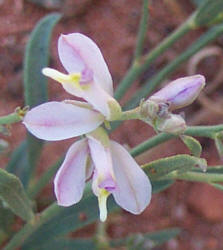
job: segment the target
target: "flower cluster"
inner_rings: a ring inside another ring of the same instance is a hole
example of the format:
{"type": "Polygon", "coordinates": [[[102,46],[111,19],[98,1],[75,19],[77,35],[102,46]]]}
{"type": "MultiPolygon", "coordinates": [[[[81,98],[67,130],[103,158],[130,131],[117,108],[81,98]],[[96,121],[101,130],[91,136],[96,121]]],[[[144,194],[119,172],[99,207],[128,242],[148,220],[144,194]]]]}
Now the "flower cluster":
{"type": "MultiPolygon", "coordinates": [[[[63,162],[54,179],[54,189],[59,206],[70,206],[80,201],[82,197],[86,180],[92,180],[92,189],[98,200],[101,220],[105,222],[107,215],[106,201],[108,196],[112,194],[116,202],[124,209],[134,214],[139,214],[147,207],[151,199],[152,188],[148,177],[123,146],[114,141],[110,140],[105,130],[99,126],[106,122],[120,119],[123,113],[119,104],[113,97],[113,85],[110,73],[99,48],[90,38],[78,33],[74,33],[66,35],[61,35],[58,42],[58,49],[60,61],[68,73],[66,74],[50,68],[43,68],[43,74],[59,82],[68,93],[77,97],[84,99],[84,101],[66,100],[59,102],[52,101],[40,105],[28,111],[24,118],[23,122],[29,131],[38,138],[51,141],[62,140],[78,136],[85,135],[83,139],[75,142],[70,146],[63,162]]],[[[186,127],[186,123],[180,115],[172,114],[173,110],[183,107],[194,101],[205,84],[204,76],[197,75],[176,80],[153,95],[146,101],[141,103],[139,111],[142,120],[146,121],[159,131],[174,133],[182,133],[186,127]]]]}
{"type": "Polygon", "coordinates": [[[108,195],[112,194],[116,202],[124,209],[134,214],[139,214],[146,208],[150,201],[151,197],[151,185],[147,176],[140,167],[130,155],[121,145],[114,141],[110,141],[104,129],[99,127],[103,122],[118,119],[121,113],[121,108],[117,101],[113,98],[113,92],[112,79],[100,50],[92,40],[82,34],[76,33],[60,36],[58,44],[59,57],[68,74],[64,74],[50,68],[44,68],[42,73],[61,83],[64,89],[71,94],[82,98],[87,102],[82,102],[71,100],[66,100],[62,102],[48,102],[31,109],[26,115],[23,122],[29,131],[38,138],[51,141],[61,140],[86,134],[86,138],[76,142],[70,146],[63,163],[56,175],[54,182],[54,188],[58,204],[62,206],[69,206],[79,202],[82,197],[86,180],[92,178],[92,189],[94,193],[98,198],[100,213],[100,219],[104,221],[107,215],[106,202],[108,195]]]}

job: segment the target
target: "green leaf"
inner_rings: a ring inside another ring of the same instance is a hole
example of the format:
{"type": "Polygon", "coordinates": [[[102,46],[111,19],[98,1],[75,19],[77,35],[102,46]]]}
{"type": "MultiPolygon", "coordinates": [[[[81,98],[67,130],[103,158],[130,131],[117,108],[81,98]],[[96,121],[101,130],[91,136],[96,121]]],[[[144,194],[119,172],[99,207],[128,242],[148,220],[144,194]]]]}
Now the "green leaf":
{"type": "Polygon", "coordinates": [[[1,230],[6,233],[8,234],[11,230],[12,223],[14,222],[14,215],[8,208],[4,206],[2,201],[0,201],[0,230],[1,230]]]}
{"type": "Polygon", "coordinates": [[[223,141],[223,136],[222,132],[217,133],[215,135],[215,139],[214,137],[215,144],[218,154],[221,160],[223,156],[223,144],[222,139],[223,141]]]}
{"type": "MultiPolygon", "coordinates": [[[[53,28],[60,18],[62,16],[59,14],[50,14],[39,21],[35,28],[31,34],[29,41],[26,48],[24,66],[24,84],[25,104],[31,107],[31,108],[35,106],[45,102],[48,100],[47,81],[46,77],[41,73],[42,68],[48,66],[49,60],[49,48],[50,40],[53,28]]],[[[27,138],[28,148],[28,157],[29,167],[26,168],[27,172],[27,176],[30,177],[36,164],[38,159],[41,152],[43,141],[36,138],[28,133],[27,138]]]]}
{"type": "Polygon", "coordinates": [[[178,155],[164,158],[162,159],[156,160],[142,166],[147,175],[153,180],[153,179],[157,179],[163,177],[176,170],[177,170],[181,173],[187,171],[197,165],[201,167],[207,166],[206,160],[192,156],[181,154],[183,155],[178,155]]]}
{"type": "MultiPolygon", "coordinates": [[[[38,247],[38,250],[47,250],[51,249],[56,250],[94,250],[94,249],[96,250],[96,248],[93,241],[88,239],[55,239],[51,241],[47,241],[46,244],[42,245],[43,246],[38,247]]],[[[31,246],[29,250],[34,250],[37,248],[31,246]]]]}
{"type": "Polygon", "coordinates": [[[62,0],[28,0],[28,1],[38,5],[47,9],[59,9],[62,5],[62,0]]]}
{"type": "Polygon", "coordinates": [[[54,26],[60,18],[61,14],[50,14],[39,21],[32,33],[29,40],[26,48],[24,66],[24,77],[25,99],[25,104],[33,107],[47,101],[48,100],[47,87],[47,80],[45,76],[41,72],[42,68],[48,66],[49,60],[49,46],[52,30],[54,26]]]}
{"type": "Polygon", "coordinates": [[[205,0],[192,0],[192,1],[196,6],[200,6],[205,0]]]}
{"type": "Polygon", "coordinates": [[[28,164],[27,147],[27,143],[25,139],[18,147],[17,147],[11,155],[10,159],[6,167],[6,170],[10,173],[15,174],[21,181],[23,185],[24,186],[26,187],[28,182],[27,173],[28,164]]]}
{"type": "Polygon", "coordinates": [[[31,208],[30,201],[26,195],[26,194],[20,181],[15,175],[11,174],[6,171],[2,169],[0,169],[0,197],[1,199],[13,212],[14,213],[19,216],[23,219],[27,221],[31,220],[34,216],[34,215],[31,208]]]}
{"type": "Polygon", "coordinates": [[[194,20],[195,24],[195,25],[199,26],[210,25],[217,22],[221,22],[223,19],[223,1],[221,0],[205,0],[207,1],[203,1],[199,8],[198,7],[197,13],[194,20]]]}
{"type": "Polygon", "coordinates": [[[123,110],[125,110],[136,107],[138,105],[139,105],[141,99],[145,98],[161,84],[163,80],[178,68],[184,62],[209,43],[215,39],[220,35],[223,33],[223,24],[218,24],[220,25],[216,25],[209,30],[203,35],[199,38],[188,48],[182,53],[174,60],[162,69],[153,77],[146,82],[143,87],[140,88],[128,102],[124,105],[123,110]]]}
{"type": "Polygon", "coordinates": [[[214,183],[210,183],[210,185],[222,191],[223,191],[223,185],[222,184],[214,183]]]}
{"type": "Polygon", "coordinates": [[[171,186],[174,182],[174,180],[160,180],[156,181],[152,181],[152,193],[158,193],[166,189],[171,186]]]}
{"type": "Polygon", "coordinates": [[[200,157],[201,155],[202,149],[201,145],[198,140],[197,140],[194,138],[190,136],[184,135],[180,136],[180,137],[184,143],[195,157],[200,157]]]}
{"type": "MultiPolygon", "coordinates": [[[[91,194],[92,195],[85,196],[79,203],[74,205],[70,207],[61,207],[59,212],[49,220],[42,225],[35,231],[34,231],[24,243],[22,250],[38,249],[52,239],[54,239],[58,236],[64,235],[70,232],[73,232],[79,229],[84,227],[84,226],[94,222],[99,219],[99,213],[98,209],[97,198],[91,194]]],[[[115,204],[113,200],[109,199],[108,202],[108,207],[109,211],[113,211],[113,210],[117,209],[117,205],[115,204]]]]}
{"type": "Polygon", "coordinates": [[[61,157],[56,163],[49,167],[47,171],[41,176],[40,177],[34,185],[28,191],[29,197],[33,199],[37,196],[50,181],[53,176],[54,176],[61,165],[64,159],[64,157],[61,157]]]}
{"type": "Polygon", "coordinates": [[[163,244],[172,238],[176,237],[180,232],[180,228],[168,228],[168,229],[157,231],[152,233],[142,234],[136,234],[123,239],[115,240],[112,241],[111,244],[116,247],[117,246],[127,246],[129,250],[144,250],[151,249],[158,246],[163,244]]]}

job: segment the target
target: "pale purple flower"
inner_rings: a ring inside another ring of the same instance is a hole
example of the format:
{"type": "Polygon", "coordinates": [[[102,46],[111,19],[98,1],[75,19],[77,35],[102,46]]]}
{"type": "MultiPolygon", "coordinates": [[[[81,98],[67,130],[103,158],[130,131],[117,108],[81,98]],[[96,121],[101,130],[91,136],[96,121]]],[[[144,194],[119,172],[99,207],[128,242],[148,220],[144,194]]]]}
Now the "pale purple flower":
{"type": "Polygon", "coordinates": [[[151,96],[148,100],[153,101],[156,103],[165,103],[169,105],[169,110],[173,110],[181,108],[186,106],[192,103],[197,97],[198,96],[205,85],[205,80],[204,76],[200,75],[194,75],[189,77],[177,78],[179,79],[173,81],[163,88],[151,96]]]}
{"type": "Polygon", "coordinates": [[[92,131],[102,124],[105,118],[98,112],[92,109],[91,106],[86,103],[76,101],[72,101],[68,100],[63,102],[57,102],[53,101],[42,104],[28,111],[23,120],[23,122],[27,129],[34,135],[40,139],[51,141],[61,140],[70,138],[88,133],[92,131]]]}
{"type": "Polygon", "coordinates": [[[58,47],[60,59],[63,65],[68,72],[67,75],[50,68],[43,69],[44,74],[60,82],[67,92],[76,96],[81,97],[87,101],[87,103],[78,101],[68,100],[61,102],[47,102],[36,107],[27,112],[23,121],[26,127],[32,134],[41,139],[53,141],[66,139],[85,134],[87,134],[87,138],[81,140],[76,142],[69,148],[64,161],[57,173],[54,181],[56,197],[59,205],[64,206],[69,206],[79,202],[82,197],[86,180],[92,177],[92,187],[94,194],[98,197],[100,212],[100,218],[103,222],[107,217],[106,201],[108,196],[112,194],[116,202],[123,208],[131,213],[138,214],[142,212],[150,202],[151,196],[151,185],[147,176],[126,150],[120,145],[113,141],[109,141],[108,137],[102,128],[98,128],[104,121],[117,119],[121,113],[121,109],[117,101],[112,97],[113,93],[112,80],[106,64],[99,49],[93,41],[87,37],[77,33],[66,35],[60,36],[58,47]]]}
{"type": "Polygon", "coordinates": [[[57,173],[54,181],[56,197],[59,205],[64,206],[69,206],[79,202],[82,197],[86,179],[87,181],[91,175],[92,181],[92,188],[94,193],[98,198],[100,213],[100,220],[105,221],[107,214],[106,201],[108,196],[112,194],[117,204],[119,205],[124,209],[134,214],[139,214],[146,208],[150,201],[151,197],[151,185],[148,178],[144,172],[126,150],[126,149],[116,142],[112,141],[105,145],[99,140],[89,135],[86,138],[76,142],[69,148],[64,161],[57,173]]]}
{"type": "Polygon", "coordinates": [[[117,101],[113,97],[113,90],[112,79],[108,69],[100,50],[94,42],[90,38],[79,33],[74,33],[66,35],[61,35],[58,42],[58,51],[60,60],[68,74],[63,74],[56,70],[49,68],[44,68],[42,73],[61,83],[64,89],[71,94],[84,99],[94,107],[94,109],[100,112],[105,116],[107,120],[111,120],[118,116],[121,112],[121,108],[117,101]]]}

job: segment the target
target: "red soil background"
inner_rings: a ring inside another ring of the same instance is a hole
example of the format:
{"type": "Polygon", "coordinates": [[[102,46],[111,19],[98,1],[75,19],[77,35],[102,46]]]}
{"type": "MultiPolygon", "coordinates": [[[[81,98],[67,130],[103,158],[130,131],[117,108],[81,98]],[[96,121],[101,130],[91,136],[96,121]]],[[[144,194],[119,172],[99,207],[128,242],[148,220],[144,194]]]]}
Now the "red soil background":
{"type": "MultiPolygon", "coordinates": [[[[223,193],[205,184],[178,181],[166,191],[153,195],[151,205],[139,216],[134,216],[124,211],[119,215],[112,216],[108,221],[108,232],[110,237],[122,237],[131,233],[140,232],[144,233],[176,226],[182,228],[182,233],[178,238],[170,240],[166,245],[155,249],[206,250],[223,249],[223,193]]],[[[121,80],[131,63],[141,11],[142,0],[120,0],[116,1],[108,0],[66,0],[61,8],[56,10],[64,13],[64,17],[56,27],[54,31],[51,47],[51,66],[63,71],[57,55],[57,41],[59,33],[81,32],[91,37],[100,47],[107,62],[114,81],[115,86],[121,80]]],[[[19,0],[0,0],[0,82],[1,86],[0,99],[0,115],[9,114],[18,106],[23,106],[23,95],[22,78],[24,50],[31,31],[40,18],[53,11],[27,1],[19,0]]],[[[154,47],[165,37],[185,20],[194,11],[194,6],[187,0],[151,0],[150,13],[150,21],[145,44],[145,52],[149,52],[154,47]]],[[[191,32],[178,42],[158,59],[130,89],[123,100],[127,100],[140,85],[142,81],[159,71],[162,67],[170,62],[198,37],[205,29],[191,32]]],[[[153,135],[154,131],[147,125],[139,121],[124,122],[120,128],[112,134],[112,138],[131,148],[153,135]]],[[[185,110],[187,123],[191,125],[205,124],[222,124],[221,108],[216,112],[200,100],[185,110]]],[[[139,163],[143,163],[166,156],[189,152],[179,140],[173,140],[153,149],[137,158],[139,163]]],[[[67,140],[63,142],[55,142],[45,148],[38,169],[38,176],[66,150],[73,140],[67,140]]],[[[202,61],[195,72],[205,74],[209,84],[215,81],[216,74],[220,72],[222,65],[222,56],[212,56],[202,61]]],[[[221,164],[212,140],[201,139],[203,150],[202,156],[207,159],[209,165],[221,164]]],[[[25,129],[20,123],[12,126],[10,137],[1,136],[10,143],[10,152],[14,149],[25,136],[25,129]]],[[[59,84],[50,81],[50,100],[61,100],[71,97],[64,92],[59,84]]],[[[208,96],[220,108],[222,91],[220,78],[218,88],[208,96]]],[[[184,63],[168,80],[187,75],[189,63],[184,63]]],[[[94,225],[73,235],[77,236],[89,236],[95,229],[94,225]]],[[[221,50],[223,45],[223,35],[210,46],[216,46],[221,50]]],[[[3,169],[8,159],[8,153],[0,158],[0,165],[3,169]]],[[[47,193],[54,199],[51,183],[47,193]]]]}

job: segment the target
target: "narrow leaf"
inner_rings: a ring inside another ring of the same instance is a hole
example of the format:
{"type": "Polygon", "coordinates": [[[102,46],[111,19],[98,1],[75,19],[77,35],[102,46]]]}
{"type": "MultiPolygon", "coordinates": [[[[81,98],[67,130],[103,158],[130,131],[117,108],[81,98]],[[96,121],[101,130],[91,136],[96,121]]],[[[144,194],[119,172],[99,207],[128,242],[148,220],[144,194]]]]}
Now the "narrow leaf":
{"type": "Polygon", "coordinates": [[[172,238],[176,237],[180,232],[180,228],[168,228],[168,229],[157,231],[152,233],[142,234],[137,234],[130,236],[127,237],[123,239],[114,240],[111,242],[112,246],[127,246],[129,250],[143,250],[152,249],[152,248],[163,244],[172,238]]]}
{"type": "Polygon", "coordinates": [[[198,7],[197,13],[194,20],[195,21],[195,25],[200,26],[209,25],[216,22],[214,21],[216,21],[220,22],[223,18],[223,1],[221,0],[205,0],[207,1],[203,1],[199,8],[198,7]]]}
{"type": "Polygon", "coordinates": [[[14,221],[14,215],[11,210],[10,210],[6,207],[4,206],[2,201],[0,201],[0,230],[1,230],[6,233],[8,234],[10,231],[10,227],[11,229],[12,224],[14,221]]]}
{"type": "MultiPolygon", "coordinates": [[[[45,244],[40,247],[38,247],[38,250],[47,250],[51,249],[56,250],[78,250],[88,250],[86,249],[94,250],[94,249],[96,250],[93,240],[85,239],[55,239],[51,241],[47,241],[46,244],[45,244]]],[[[36,249],[31,247],[30,250],[34,249],[36,249]]]]}
{"type": "Polygon", "coordinates": [[[200,6],[205,0],[192,0],[192,1],[196,6],[200,6]]]}
{"type": "Polygon", "coordinates": [[[124,105],[123,110],[125,110],[136,107],[139,103],[141,99],[145,98],[161,84],[163,80],[178,68],[184,62],[192,56],[198,51],[216,38],[223,33],[223,24],[218,24],[220,25],[216,25],[210,29],[204,34],[196,40],[193,44],[177,57],[177,58],[160,70],[158,74],[157,74],[146,82],[143,87],[140,88],[128,102],[124,105]]]}
{"type": "Polygon", "coordinates": [[[222,184],[214,183],[210,183],[210,185],[222,191],[223,191],[223,185],[222,184]]]}
{"type": "Polygon", "coordinates": [[[17,147],[11,155],[10,159],[6,167],[6,170],[10,173],[15,174],[21,181],[24,187],[25,186],[27,185],[27,179],[28,181],[27,175],[26,168],[28,168],[28,162],[27,147],[27,143],[25,139],[18,147],[17,147]]]}
{"type": "Polygon", "coordinates": [[[61,157],[56,163],[49,167],[47,171],[41,176],[40,177],[36,183],[32,186],[28,192],[30,198],[34,199],[43,189],[49,183],[52,178],[56,173],[62,163],[64,159],[64,157],[61,157]]]}
{"type": "MultiPolygon", "coordinates": [[[[50,14],[39,21],[35,28],[31,34],[29,41],[26,48],[25,58],[24,65],[24,84],[25,104],[31,107],[38,105],[47,101],[48,100],[47,85],[47,80],[41,72],[42,68],[48,66],[49,58],[49,47],[51,35],[54,26],[60,18],[60,14],[50,14]]],[[[38,159],[42,148],[42,141],[34,137],[33,137],[29,132],[27,136],[28,150],[28,157],[29,167],[26,168],[28,177],[31,175],[38,159]]]]}
{"type": "Polygon", "coordinates": [[[165,190],[166,189],[171,186],[174,182],[174,180],[160,180],[156,181],[152,181],[152,192],[154,193],[158,193],[165,190]]]}
{"type": "Polygon", "coordinates": [[[158,160],[156,160],[142,166],[144,170],[149,176],[151,179],[155,179],[163,177],[173,171],[177,170],[181,173],[190,169],[196,166],[198,166],[202,167],[207,166],[206,160],[192,156],[186,155],[177,155],[175,156],[168,157],[158,160]]]}
{"type": "Polygon", "coordinates": [[[180,137],[184,143],[188,148],[192,154],[193,155],[196,157],[200,157],[202,150],[201,143],[200,145],[199,141],[194,138],[190,136],[184,135],[180,136],[180,137]]]}
{"type": "MultiPolygon", "coordinates": [[[[91,194],[91,195],[85,197],[81,202],[70,207],[61,207],[60,212],[58,213],[49,220],[42,225],[35,231],[31,234],[29,238],[25,241],[22,250],[38,249],[52,239],[60,235],[61,236],[66,234],[70,232],[73,232],[89,224],[94,222],[99,219],[99,214],[97,201],[96,197],[91,194]]],[[[108,207],[110,212],[118,208],[116,204],[115,204],[113,200],[109,199],[108,202],[108,207]]]]}
{"type": "Polygon", "coordinates": [[[31,220],[34,216],[34,215],[31,208],[30,202],[26,194],[20,181],[15,175],[7,173],[8,172],[0,168],[0,197],[1,199],[13,212],[14,213],[19,216],[23,219],[27,221],[31,220]]]}
{"type": "Polygon", "coordinates": [[[215,145],[219,156],[221,160],[222,158],[223,160],[223,144],[222,140],[223,140],[222,136],[222,132],[218,132],[220,133],[216,133],[214,141],[215,141],[215,145]]]}

